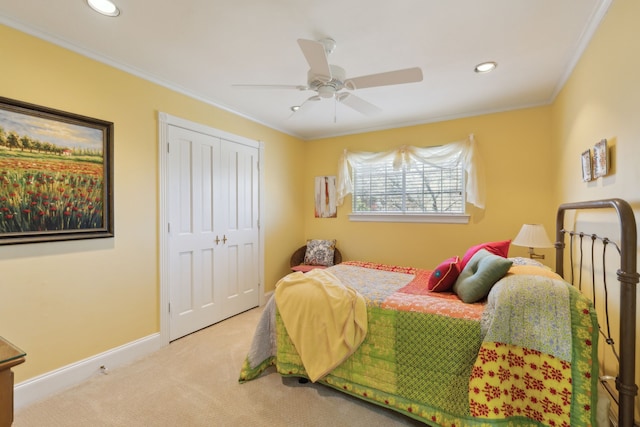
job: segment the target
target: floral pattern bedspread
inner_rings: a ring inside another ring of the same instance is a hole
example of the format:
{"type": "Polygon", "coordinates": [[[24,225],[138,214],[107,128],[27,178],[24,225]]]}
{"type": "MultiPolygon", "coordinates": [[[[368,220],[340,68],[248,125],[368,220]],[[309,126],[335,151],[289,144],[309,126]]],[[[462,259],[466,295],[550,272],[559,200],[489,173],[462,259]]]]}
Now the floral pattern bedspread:
{"type": "MultiPolygon", "coordinates": [[[[425,289],[430,272],[418,269],[357,262],[347,262],[330,268],[333,274],[345,284],[359,291],[366,299],[369,324],[367,337],[355,353],[319,382],[360,398],[402,413],[431,425],[451,427],[474,426],[595,426],[595,414],[597,370],[596,355],[597,331],[595,314],[588,301],[563,281],[559,286],[568,288],[566,303],[571,326],[569,360],[560,354],[552,355],[543,350],[522,346],[526,341],[508,342],[495,342],[483,339],[489,335],[481,326],[488,315],[486,303],[465,304],[452,293],[431,293],[425,289]]],[[[257,378],[268,366],[275,366],[280,375],[305,377],[306,373],[273,303],[264,312],[252,347],[239,375],[242,382],[257,378]]],[[[497,307],[503,302],[498,297],[497,307]]]]}

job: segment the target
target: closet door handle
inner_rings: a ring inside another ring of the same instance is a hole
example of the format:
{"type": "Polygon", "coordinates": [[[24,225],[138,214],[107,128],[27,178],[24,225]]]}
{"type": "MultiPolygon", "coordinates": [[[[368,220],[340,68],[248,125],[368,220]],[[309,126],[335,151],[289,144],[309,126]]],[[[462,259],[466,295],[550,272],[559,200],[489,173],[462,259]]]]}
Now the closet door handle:
{"type": "Polygon", "coordinates": [[[215,241],[216,245],[218,245],[220,241],[220,240],[216,234],[216,237],[214,241],[215,241]]]}
{"type": "Polygon", "coordinates": [[[223,244],[226,243],[227,240],[226,235],[223,235],[223,239],[222,240],[223,244]]]}

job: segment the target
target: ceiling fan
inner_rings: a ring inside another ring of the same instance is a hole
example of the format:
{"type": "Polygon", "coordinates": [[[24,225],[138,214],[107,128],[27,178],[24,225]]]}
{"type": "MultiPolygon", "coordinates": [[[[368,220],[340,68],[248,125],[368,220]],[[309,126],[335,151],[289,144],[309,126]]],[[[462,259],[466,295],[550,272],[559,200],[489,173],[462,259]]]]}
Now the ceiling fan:
{"type": "Polygon", "coordinates": [[[347,78],[345,70],[341,67],[329,63],[328,56],[335,50],[336,42],[330,38],[325,38],[318,41],[299,39],[297,41],[303,53],[310,68],[307,74],[307,85],[232,85],[237,87],[277,89],[294,89],[302,91],[311,90],[317,93],[310,97],[299,107],[293,111],[298,111],[310,102],[325,99],[333,99],[365,115],[370,116],[378,113],[382,109],[349,92],[359,89],[416,82],[422,81],[423,77],[421,69],[416,67],[374,74],[351,78],[347,78]]]}

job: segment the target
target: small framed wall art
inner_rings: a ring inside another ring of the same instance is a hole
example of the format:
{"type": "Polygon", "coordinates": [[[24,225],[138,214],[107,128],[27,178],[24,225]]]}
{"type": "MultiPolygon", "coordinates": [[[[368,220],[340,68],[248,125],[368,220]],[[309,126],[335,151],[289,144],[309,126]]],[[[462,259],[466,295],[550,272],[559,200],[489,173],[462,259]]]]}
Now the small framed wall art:
{"type": "Polygon", "coordinates": [[[591,153],[590,148],[581,154],[582,176],[582,180],[587,183],[593,179],[592,168],[592,164],[591,153]]]}
{"type": "Polygon", "coordinates": [[[609,171],[609,164],[607,143],[607,139],[603,139],[595,144],[593,151],[593,177],[596,178],[602,177],[607,175],[609,171]]]}
{"type": "Polygon", "coordinates": [[[315,178],[315,218],[337,218],[336,192],[336,176],[320,176],[315,178]]]}

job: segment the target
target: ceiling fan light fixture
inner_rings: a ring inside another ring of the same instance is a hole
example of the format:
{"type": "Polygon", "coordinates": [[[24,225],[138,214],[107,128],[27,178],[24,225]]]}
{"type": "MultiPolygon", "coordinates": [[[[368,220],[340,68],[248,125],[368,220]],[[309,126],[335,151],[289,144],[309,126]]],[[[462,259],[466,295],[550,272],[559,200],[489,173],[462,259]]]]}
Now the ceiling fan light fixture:
{"type": "Polygon", "coordinates": [[[118,7],[113,3],[109,0],[87,0],[87,4],[95,11],[103,15],[111,17],[115,17],[119,15],[120,11],[118,7]]]}
{"type": "Polygon", "coordinates": [[[335,49],[336,48],[336,44],[335,40],[329,37],[322,39],[319,41],[324,47],[325,51],[327,55],[331,54],[335,49]]]}
{"type": "Polygon", "coordinates": [[[335,88],[331,86],[325,85],[326,86],[321,86],[317,89],[318,95],[322,98],[328,99],[329,98],[333,98],[336,92],[335,88]]]}
{"type": "Polygon", "coordinates": [[[497,67],[497,63],[492,61],[487,61],[489,62],[484,62],[477,65],[473,70],[477,73],[487,73],[492,71],[497,67]]]}

